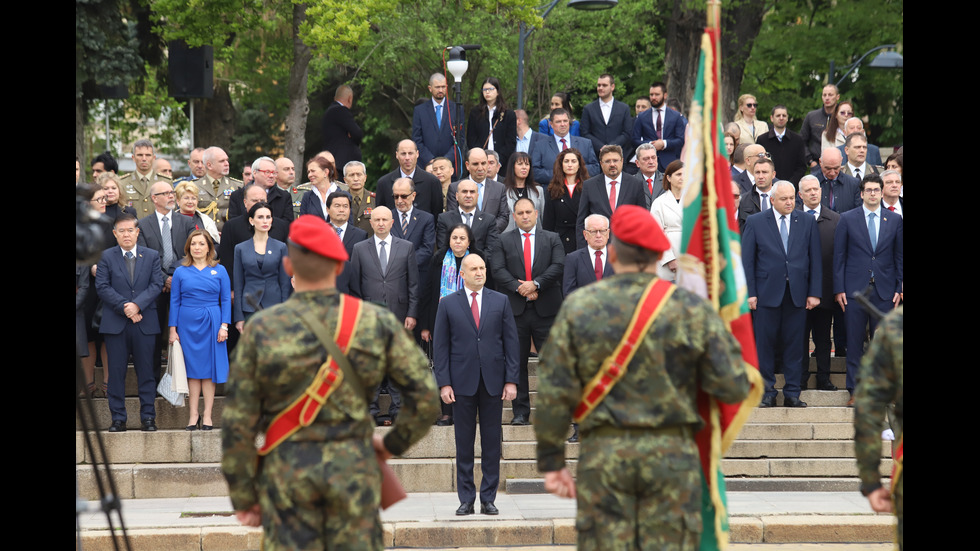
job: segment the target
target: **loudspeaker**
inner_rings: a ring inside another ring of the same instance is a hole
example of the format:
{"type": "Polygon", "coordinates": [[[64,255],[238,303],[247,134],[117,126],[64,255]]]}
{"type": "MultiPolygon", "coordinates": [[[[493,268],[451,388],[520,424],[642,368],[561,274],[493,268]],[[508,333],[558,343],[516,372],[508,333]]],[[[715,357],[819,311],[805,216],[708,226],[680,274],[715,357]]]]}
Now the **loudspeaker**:
{"type": "Polygon", "coordinates": [[[169,92],[171,96],[181,98],[213,98],[213,47],[209,45],[193,48],[189,48],[184,41],[171,41],[169,45],[169,92]]]}

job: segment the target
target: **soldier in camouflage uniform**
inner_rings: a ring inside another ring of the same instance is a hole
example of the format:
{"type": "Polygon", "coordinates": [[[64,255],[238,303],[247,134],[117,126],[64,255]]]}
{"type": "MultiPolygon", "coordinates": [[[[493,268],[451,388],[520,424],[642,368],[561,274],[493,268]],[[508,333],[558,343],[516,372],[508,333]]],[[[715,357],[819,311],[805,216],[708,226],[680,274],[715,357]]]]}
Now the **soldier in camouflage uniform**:
{"type": "Polygon", "coordinates": [[[132,173],[119,177],[119,185],[121,193],[120,203],[124,206],[133,207],[137,213],[137,218],[142,218],[155,212],[155,207],[152,201],[150,189],[154,183],[161,181],[172,185],[171,178],[156,173],[153,169],[155,156],[153,144],[149,140],[141,139],[134,143],[133,150],[133,159],[137,170],[132,173]]]}
{"type": "Polygon", "coordinates": [[[562,497],[577,497],[578,550],[625,549],[690,550],[699,548],[701,499],[700,464],[694,438],[702,423],[695,401],[698,388],[725,402],[734,403],[745,399],[750,386],[740,357],[740,347],[708,302],[683,289],[675,288],[645,335],[637,343],[637,349],[622,378],[580,423],[581,443],[576,482],[565,465],[564,442],[572,415],[583,396],[583,390],[619,344],[648,285],[655,279],[658,258],[671,245],[649,212],[637,206],[618,207],[612,219],[613,240],[607,251],[617,273],[589,286],[589,292],[575,293],[566,298],[540,356],[536,427],[538,468],[545,473],[546,489],[562,497]]]}
{"type": "Polygon", "coordinates": [[[220,147],[210,147],[204,151],[204,161],[207,173],[201,178],[193,182],[199,189],[198,202],[198,210],[204,215],[211,217],[215,222],[220,233],[228,217],[229,200],[232,193],[243,186],[242,181],[229,177],[230,165],[228,156],[220,147]]]}
{"type": "Polygon", "coordinates": [[[897,538],[899,548],[903,548],[903,474],[901,456],[897,451],[901,448],[903,433],[903,318],[904,306],[900,306],[885,317],[879,325],[869,348],[862,361],[861,374],[854,397],[855,453],[858,464],[862,495],[867,496],[873,509],[878,512],[890,512],[893,508],[898,519],[897,538]],[[898,443],[893,449],[893,460],[896,464],[895,475],[891,482],[891,492],[882,487],[879,469],[882,443],[881,436],[883,413],[890,404],[894,404],[894,414],[890,416],[892,428],[898,443]]]}
{"type": "Polygon", "coordinates": [[[346,355],[362,384],[363,396],[354,395],[354,385],[343,379],[309,426],[302,427],[261,459],[257,454],[255,438],[273,418],[304,393],[328,354],[316,337],[298,318],[301,311],[312,311],[332,336],[336,330],[340,297],[333,284],[347,254],[340,240],[323,219],[309,215],[301,217],[290,227],[289,258],[284,261],[287,270],[295,274],[295,292],[288,301],[255,314],[246,327],[236,349],[226,390],[227,396],[223,419],[223,469],[236,515],[243,524],[264,527],[264,549],[383,549],[379,509],[381,477],[375,454],[385,458],[402,453],[426,434],[432,419],[438,415],[438,396],[426,360],[408,334],[389,311],[364,301],[346,355]],[[384,437],[372,436],[375,427],[367,408],[372,392],[386,374],[403,390],[404,406],[397,422],[384,437]]]}

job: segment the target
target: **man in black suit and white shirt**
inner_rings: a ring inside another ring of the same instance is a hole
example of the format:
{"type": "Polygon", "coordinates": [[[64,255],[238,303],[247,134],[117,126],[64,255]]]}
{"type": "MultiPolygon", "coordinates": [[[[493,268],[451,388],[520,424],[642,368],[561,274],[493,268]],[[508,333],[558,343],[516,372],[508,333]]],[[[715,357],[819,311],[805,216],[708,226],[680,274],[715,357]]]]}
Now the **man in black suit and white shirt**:
{"type": "Polygon", "coordinates": [[[435,220],[433,215],[415,207],[414,202],[416,195],[413,182],[407,178],[400,178],[395,180],[392,190],[396,207],[392,229],[392,236],[410,241],[413,245],[417,261],[420,281],[427,281],[426,276],[429,262],[434,251],[435,239],[435,220]]]}
{"type": "Polygon", "coordinates": [[[535,181],[546,188],[553,176],[554,163],[559,153],[569,148],[574,148],[579,151],[590,176],[594,176],[600,173],[598,162],[590,141],[582,137],[570,135],[571,114],[565,110],[560,108],[552,110],[549,118],[554,132],[553,136],[540,135],[538,142],[535,146],[531,155],[535,181]]]}
{"type": "Polygon", "coordinates": [[[339,172],[347,163],[354,160],[360,161],[362,157],[359,145],[365,133],[356,122],[351,111],[353,99],[353,91],[348,85],[342,85],[337,88],[333,102],[327,109],[323,118],[323,133],[324,145],[323,149],[331,151],[335,159],[335,166],[339,172]]]}
{"type": "Polygon", "coordinates": [[[419,151],[414,141],[406,139],[399,142],[396,149],[396,157],[399,167],[379,179],[376,186],[376,193],[377,205],[395,209],[394,200],[392,196],[392,185],[397,178],[410,178],[414,183],[417,195],[415,203],[419,209],[428,212],[434,216],[443,211],[443,197],[441,185],[436,177],[417,166],[419,155],[419,151]]]}
{"type": "Polygon", "coordinates": [[[439,248],[443,247],[448,237],[450,228],[462,223],[468,224],[473,234],[475,243],[472,245],[477,249],[483,252],[487,259],[492,257],[494,251],[499,245],[499,233],[494,219],[491,215],[481,212],[476,206],[478,190],[476,185],[472,180],[464,179],[457,183],[456,194],[458,207],[439,215],[436,227],[436,242],[439,248]]]}
{"type": "Polygon", "coordinates": [[[576,229],[577,244],[579,249],[587,244],[583,233],[585,229],[584,218],[596,213],[611,218],[614,210],[625,203],[647,208],[646,197],[643,190],[644,185],[638,178],[622,172],[623,162],[622,149],[616,145],[608,145],[601,148],[600,159],[602,173],[586,181],[583,188],[583,194],[580,200],[576,229]]]}
{"type": "MultiPolygon", "coordinates": [[[[368,233],[354,225],[349,223],[350,215],[350,197],[346,192],[336,191],[328,195],[326,202],[330,226],[338,233],[350,258],[353,254],[353,249],[355,244],[368,239],[368,233]]],[[[341,293],[349,293],[349,284],[350,276],[349,259],[344,263],[345,268],[337,278],[336,287],[341,293]]]]}
{"type": "MultiPolygon", "coordinates": [[[[486,151],[479,147],[468,150],[465,168],[469,174],[469,179],[477,185],[479,194],[476,207],[481,211],[494,216],[498,232],[502,232],[508,224],[509,212],[505,194],[505,186],[501,183],[487,177],[489,158],[486,151]]],[[[458,182],[450,183],[447,195],[447,211],[452,211],[458,208],[456,194],[458,182]]]]}
{"type": "Polygon", "coordinates": [[[523,198],[515,202],[514,217],[517,227],[501,235],[501,245],[492,256],[492,272],[498,291],[508,296],[517,326],[520,344],[521,364],[517,396],[513,402],[513,416],[512,425],[530,425],[530,404],[527,367],[532,339],[538,351],[543,347],[562,301],[561,287],[565,254],[560,238],[556,233],[536,229],[538,214],[531,199],[523,198]]]}
{"type": "Polygon", "coordinates": [[[597,89],[598,99],[584,107],[580,125],[581,136],[588,139],[592,142],[594,153],[598,156],[603,146],[611,144],[620,146],[624,152],[624,158],[632,158],[632,133],[634,121],[631,115],[629,106],[622,102],[614,99],[613,94],[615,87],[614,78],[609,74],[602,74],[597,81],[597,89]]]}

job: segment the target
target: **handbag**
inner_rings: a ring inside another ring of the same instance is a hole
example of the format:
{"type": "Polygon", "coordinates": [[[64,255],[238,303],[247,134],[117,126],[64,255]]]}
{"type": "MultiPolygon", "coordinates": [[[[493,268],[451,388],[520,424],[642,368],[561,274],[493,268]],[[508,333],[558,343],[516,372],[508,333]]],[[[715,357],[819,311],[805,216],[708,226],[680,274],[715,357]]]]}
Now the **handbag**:
{"type": "Polygon", "coordinates": [[[179,341],[175,341],[170,347],[168,358],[168,366],[157,387],[158,393],[162,396],[172,405],[178,407],[184,407],[184,398],[189,392],[182,350],[179,341]]]}

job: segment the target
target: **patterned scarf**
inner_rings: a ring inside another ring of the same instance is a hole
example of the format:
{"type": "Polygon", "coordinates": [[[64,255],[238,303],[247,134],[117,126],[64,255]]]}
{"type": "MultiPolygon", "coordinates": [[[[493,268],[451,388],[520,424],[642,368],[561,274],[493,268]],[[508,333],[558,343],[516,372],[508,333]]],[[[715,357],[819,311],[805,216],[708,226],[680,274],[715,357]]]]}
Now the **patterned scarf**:
{"type": "MultiPolygon", "coordinates": [[[[456,258],[451,248],[447,250],[442,265],[440,283],[440,289],[439,300],[458,290],[463,287],[463,282],[458,272],[456,258]]],[[[470,252],[465,251],[464,257],[470,252]]]]}

